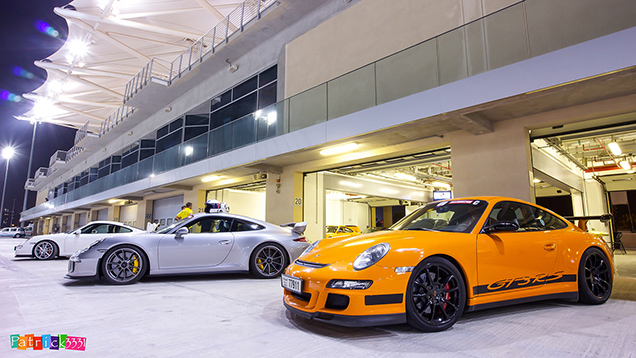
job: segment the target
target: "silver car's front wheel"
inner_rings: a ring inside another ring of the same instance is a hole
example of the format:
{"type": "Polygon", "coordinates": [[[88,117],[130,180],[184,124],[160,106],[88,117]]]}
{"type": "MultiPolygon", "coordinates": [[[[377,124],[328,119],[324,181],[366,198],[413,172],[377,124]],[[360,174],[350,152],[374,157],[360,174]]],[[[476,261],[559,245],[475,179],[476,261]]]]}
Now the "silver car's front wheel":
{"type": "Polygon", "coordinates": [[[110,284],[131,284],[136,282],[143,277],[146,269],[147,261],[141,250],[133,246],[126,245],[113,248],[107,252],[102,261],[102,270],[103,276],[110,284]]]}
{"type": "Polygon", "coordinates": [[[33,251],[33,255],[36,259],[41,260],[49,260],[53,258],[57,255],[58,251],[57,247],[54,242],[48,241],[41,241],[35,245],[33,251]]]}
{"type": "Polygon", "coordinates": [[[278,277],[285,269],[288,264],[287,261],[288,261],[286,251],[280,245],[272,243],[268,243],[258,246],[251,255],[250,266],[251,270],[254,275],[260,278],[271,278],[278,277]]]}

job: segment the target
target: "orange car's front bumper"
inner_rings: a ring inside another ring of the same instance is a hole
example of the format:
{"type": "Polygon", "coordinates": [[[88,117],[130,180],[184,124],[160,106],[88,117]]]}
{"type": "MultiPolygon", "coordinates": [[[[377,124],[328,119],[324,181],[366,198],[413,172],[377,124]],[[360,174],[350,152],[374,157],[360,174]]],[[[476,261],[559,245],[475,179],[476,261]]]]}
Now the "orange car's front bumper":
{"type": "Polygon", "coordinates": [[[394,268],[373,266],[361,271],[354,271],[350,264],[336,264],[319,268],[306,267],[295,263],[287,268],[285,275],[303,279],[302,294],[292,292],[287,289],[284,290],[284,304],[289,311],[302,317],[350,327],[406,323],[405,307],[405,294],[411,272],[396,274],[394,268]],[[332,279],[347,280],[365,280],[372,281],[371,286],[365,289],[352,289],[332,288],[326,287],[332,279]]]}

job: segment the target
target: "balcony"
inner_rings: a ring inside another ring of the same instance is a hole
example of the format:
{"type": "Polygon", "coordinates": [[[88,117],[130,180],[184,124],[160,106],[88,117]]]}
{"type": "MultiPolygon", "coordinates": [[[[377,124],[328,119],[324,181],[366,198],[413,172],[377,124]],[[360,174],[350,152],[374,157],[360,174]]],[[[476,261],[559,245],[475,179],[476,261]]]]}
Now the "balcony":
{"type": "Polygon", "coordinates": [[[33,191],[36,190],[35,187],[35,179],[27,179],[27,182],[26,180],[24,188],[25,190],[29,190],[33,191]]]}

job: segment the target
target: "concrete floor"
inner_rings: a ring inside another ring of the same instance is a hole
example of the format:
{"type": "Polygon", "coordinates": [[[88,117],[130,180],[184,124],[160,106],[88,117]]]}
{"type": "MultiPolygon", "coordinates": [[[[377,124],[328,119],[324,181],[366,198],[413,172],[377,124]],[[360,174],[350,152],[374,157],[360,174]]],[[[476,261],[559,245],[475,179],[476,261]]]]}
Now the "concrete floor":
{"type": "MultiPolygon", "coordinates": [[[[42,356],[51,352],[21,351],[9,348],[9,334],[68,334],[87,338],[87,350],[77,354],[83,357],[169,357],[173,356],[256,357],[343,357],[636,357],[636,302],[613,298],[603,305],[593,306],[555,301],[528,304],[465,314],[451,330],[438,333],[423,333],[404,325],[369,328],[344,328],[290,317],[282,305],[282,290],[278,280],[258,280],[246,275],[215,275],[160,278],[149,278],[130,286],[108,286],[98,282],[72,281],[63,278],[66,271],[67,260],[39,261],[13,258],[13,247],[20,239],[0,239],[0,337],[6,343],[0,344],[0,357],[42,356]]],[[[636,269],[636,251],[628,255],[617,255],[617,262],[636,269]]],[[[68,351],[53,353],[61,356],[75,353],[68,351]]]]}

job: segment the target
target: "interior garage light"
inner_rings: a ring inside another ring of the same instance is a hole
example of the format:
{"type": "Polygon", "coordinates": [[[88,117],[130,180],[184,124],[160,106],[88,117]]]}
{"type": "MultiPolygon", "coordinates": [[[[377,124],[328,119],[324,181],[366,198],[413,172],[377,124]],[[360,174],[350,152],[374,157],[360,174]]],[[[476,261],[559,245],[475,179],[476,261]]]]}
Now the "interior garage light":
{"type": "Polygon", "coordinates": [[[417,181],[417,179],[416,177],[405,173],[397,172],[398,173],[394,173],[394,177],[404,180],[415,181],[413,182],[417,181]]]}
{"type": "Polygon", "coordinates": [[[542,181],[539,179],[535,179],[537,178],[533,179],[533,182],[535,183],[539,183],[542,181]]]}
{"type": "Polygon", "coordinates": [[[359,146],[357,143],[351,143],[347,144],[328,148],[321,151],[320,152],[321,155],[329,155],[338,154],[354,150],[355,149],[359,146]]]}
{"type": "Polygon", "coordinates": [[[209,176],[204,177],[200,180],[203,182],[209,182],[214,181],[220,179],[220,176],[216,175],[211,175],[209,176]]]}
{"type": "Polygon", "coordinates": [[[619,163],[622,169],[623,168],[625,170],[630,170],[631,168],[631,164],[626,161],[622,161],[619,163]]]}
{"type": "Polygon", "coordinates": [[[448,190],[451,186],[450,184],[442,182],[436,181],[434,182],[431,183],[431,184],[436,187],[448,188],[448,190]]]}
{"type": "Polygon", "coordinates": [[[110,204],[116,203],[120,201],[120,199],[112,199],[107,202],[110,204]]]}
{"type": "Polygon", "coordinates": [[[622,153],[622,152],[617,142],[610,142],[608,146],[613,155],[621,155],[622,153]]]}

